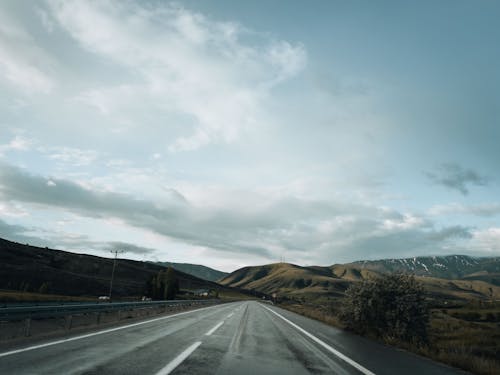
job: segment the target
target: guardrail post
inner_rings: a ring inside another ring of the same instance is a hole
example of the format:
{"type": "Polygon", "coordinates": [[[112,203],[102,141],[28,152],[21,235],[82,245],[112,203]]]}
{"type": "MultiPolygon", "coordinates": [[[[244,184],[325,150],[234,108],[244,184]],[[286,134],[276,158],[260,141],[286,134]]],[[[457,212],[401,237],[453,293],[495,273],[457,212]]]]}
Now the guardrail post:
{"type": "Polygon", "coordinates": [[[25,319],[25,327],[24,333],[26,337],[30,336],[31,321],[31,317],[29,317],[25,319]]]}
{"type": "Polygon", "coordinates": [[[65,324],[65,328],[66,330],[70,330],[72,325],[72,315],[68,315],[67,317],[66,315],[65,324]]]}

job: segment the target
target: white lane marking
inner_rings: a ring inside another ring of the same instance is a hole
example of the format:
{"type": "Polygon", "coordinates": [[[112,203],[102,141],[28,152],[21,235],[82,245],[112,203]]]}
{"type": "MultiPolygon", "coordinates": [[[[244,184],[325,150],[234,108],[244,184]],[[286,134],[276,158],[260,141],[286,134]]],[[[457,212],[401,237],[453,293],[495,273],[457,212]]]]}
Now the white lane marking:
{"type": "Polygon", "coordinates": [[[234,312],[230,313],[227,317],[228,318],[232,317],[234,314],[234,312]]]}
{"type": "Polygon", "coordinates": [[[263,307],[279,317],[291,325],[305,335],[329,351],[349,364],[354,367],[361,372],[366,375],[375,375],[374,373],[364,367],[345,355],[335,349],[320,339],[313,335],[275,311],[265,306],[261,305],[263,307]]]}
{"type": "Polygon", "coordinates": [[[220,322],[206,333],[205,335],[208,336],[212,335],[219,327],[223,325],[224,321],[222,321],[220,322]]]}
{"type": "Polygon", "coordinates": [[[203,310],[219,307],[225,305],[214,305],[216,306],[211,306],[179,313],[149,320],[135,323],[123,326],[112,328],[100,331],[64,339],[59,340],[47,343],[36,345],[24,348],[1,353],[0,352],[0,357],[3,357],[23,352],[42,348],[73,341],[90,337],[112,332],[149,323],[188,314],[203,310]]]}
{"type": "Polygon", "coordinates": [[[177,367],[192,353],[203,343],[199,341],[193,344],[181,353],[163,368],[156,373],[156,375],[167,375],[169,374],[177,367]]]}

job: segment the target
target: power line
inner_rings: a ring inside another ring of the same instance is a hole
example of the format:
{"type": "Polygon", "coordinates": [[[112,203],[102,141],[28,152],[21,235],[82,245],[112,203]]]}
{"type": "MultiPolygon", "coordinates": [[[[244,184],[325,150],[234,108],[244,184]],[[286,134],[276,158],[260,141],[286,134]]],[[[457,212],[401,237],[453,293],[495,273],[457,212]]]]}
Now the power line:
{"type": "Polygon", "coordinates": [[[110,250],[110,252],[115,254],[113,264],[111,278],[110,282],[109,295],[109,300],[111,300],[112,295],[112,291],[114,275],[116,266],[117,259],[117,255],[125,252],[124,250],[110,250]]]}

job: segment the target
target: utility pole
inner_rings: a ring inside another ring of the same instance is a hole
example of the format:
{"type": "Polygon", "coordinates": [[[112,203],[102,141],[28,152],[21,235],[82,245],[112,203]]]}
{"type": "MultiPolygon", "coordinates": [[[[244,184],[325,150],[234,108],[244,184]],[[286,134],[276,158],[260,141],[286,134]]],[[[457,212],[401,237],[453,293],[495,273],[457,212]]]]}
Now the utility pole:
{"type": "Polygon", "coordinates": [[[110,250],[111,253],[114,253],[114,258],[111,277],[110,283],[109,294],[109,299],[111,302],[112,292],[113,283],[115,268],[116,266],[117,256],[119,253],[123,253],[125,251],[121,250],[110,250]]]}

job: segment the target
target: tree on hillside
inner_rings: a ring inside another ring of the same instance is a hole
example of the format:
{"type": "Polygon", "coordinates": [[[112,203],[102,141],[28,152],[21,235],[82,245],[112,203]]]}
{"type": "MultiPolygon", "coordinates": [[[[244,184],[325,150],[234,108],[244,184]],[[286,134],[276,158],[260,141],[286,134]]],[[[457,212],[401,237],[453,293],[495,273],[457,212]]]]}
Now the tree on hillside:
{"type": "Polygon", "coordinates": [[[366,334],[390,340],[401,340],[421,344],[427,342],[427,325],[429,318],[428,309],[422,285],[415,280],[415,276],[399,273],[384,276],[373,281],[364,281],[355,284],[348,288],[340,316],[347,328],[361,334],[366,334]]]}
{"type": "Polygon", "coordinates": [[[145,294],[149,296],[154,299],[174,299],[179,290],[179,283],[173,268],[169,267],[165,270],[160,270],[157,275],[148,280],[146,284],[145,290],[145,294]]]}
{"type": "Polygon", "coordinates": [[[168,268],[165,274],[164,280],[164,299],[168,300],[170,299],[174,299],[176,294],[179,290],[179,286],[178,281],[175,274],[175,270],[171,267],[168,267],[168,268]]]}

